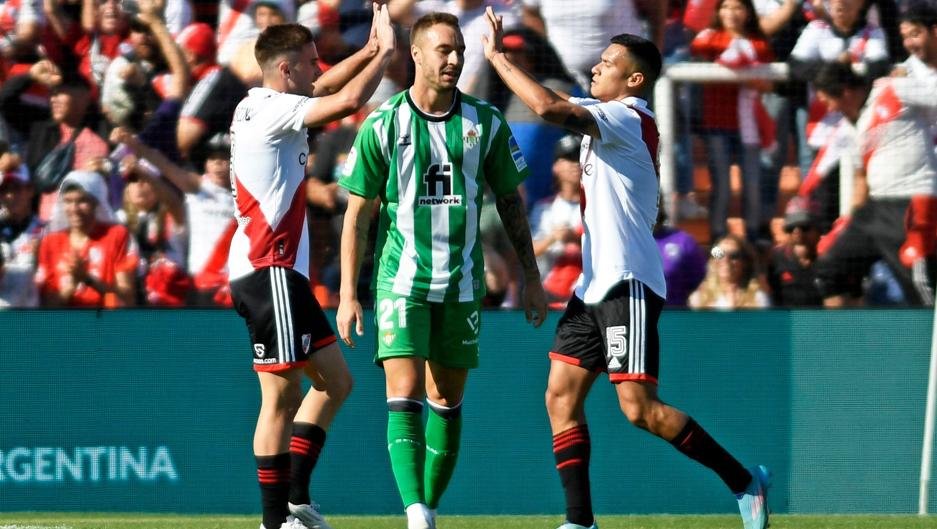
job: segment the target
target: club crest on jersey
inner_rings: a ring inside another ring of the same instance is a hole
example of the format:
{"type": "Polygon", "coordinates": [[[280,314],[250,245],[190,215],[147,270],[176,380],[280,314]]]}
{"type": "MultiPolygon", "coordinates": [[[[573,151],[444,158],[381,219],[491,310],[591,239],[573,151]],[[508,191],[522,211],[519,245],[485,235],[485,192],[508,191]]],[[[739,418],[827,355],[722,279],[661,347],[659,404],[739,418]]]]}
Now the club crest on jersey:
{"type": "Polygon", "coordinates": [[[512,134],[509,138],[509,150],[513,161],[517,171],[519,172],[523,170],[527,167],[526,161],[515,139],[512,134]]]}
{"type": "Polygon", "coordinates": [[[424,195],[417,198],[417,206],[462,206],[463,200],[461,195],[452,194],[452,165],[447,163],[442,164],[431,164],[423,175],[424,191],[424,195]]]}
{"type": "Polygon", "coordinates": [[[478,123],[475,127],[471,128],[467,131],[463,137],[463,143],[466,149],[470,149],[475,148],[478,144],[482,136],[482,125],[478,123]]]}

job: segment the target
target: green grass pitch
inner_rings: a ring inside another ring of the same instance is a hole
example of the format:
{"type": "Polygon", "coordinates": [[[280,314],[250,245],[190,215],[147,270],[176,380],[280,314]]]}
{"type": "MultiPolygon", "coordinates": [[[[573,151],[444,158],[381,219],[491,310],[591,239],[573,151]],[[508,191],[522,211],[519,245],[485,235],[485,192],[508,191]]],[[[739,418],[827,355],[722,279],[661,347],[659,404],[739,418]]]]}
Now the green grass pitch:
{"type": "MultiPolygon", "coordinates": [[[[63,513],[0,513],[0,529],[258,529],[260,516],[201,515],[197,516],[138,514],[63,513]]],[[[771,518],[771,529],[937,529],[937,516],[888,515],[778,515],[771,518]]],[[[732,515],[643,515],[639,516],[599,516],[602,529],[737,529],[741,527],[739,517],[732,515]]],[[[439,529],[553,529],[561,522],[561,515],[546,516],[439,516],[439,529]]],[[[336,516],[327,517],[335,529],[404,529],[406,525],[404,516],[336,516]]]]}

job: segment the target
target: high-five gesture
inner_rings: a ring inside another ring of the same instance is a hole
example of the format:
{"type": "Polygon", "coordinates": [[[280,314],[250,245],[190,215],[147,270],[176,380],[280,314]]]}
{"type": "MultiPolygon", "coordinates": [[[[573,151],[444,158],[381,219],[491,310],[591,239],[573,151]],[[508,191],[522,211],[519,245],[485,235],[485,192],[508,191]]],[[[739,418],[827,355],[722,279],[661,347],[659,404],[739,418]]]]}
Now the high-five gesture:
{"type": "Polygon", "coordinates": [[[503,29],[502,22],[502,15],[495,15],[491,6],[486,7],[486,17],[492,35],[483,35],[482,40],[484,47],[484,52],[486,59],[490,61],[496,54],[501,52],[502,48],[503,29]]]}
{"type": "Polygon", "coordinates": [[[387,51],[394,51],[396,43],[396,36],[392,25],[387,7],[383,6],[376,6],[376,20],[372,23],[380,50],[387,51]]]}

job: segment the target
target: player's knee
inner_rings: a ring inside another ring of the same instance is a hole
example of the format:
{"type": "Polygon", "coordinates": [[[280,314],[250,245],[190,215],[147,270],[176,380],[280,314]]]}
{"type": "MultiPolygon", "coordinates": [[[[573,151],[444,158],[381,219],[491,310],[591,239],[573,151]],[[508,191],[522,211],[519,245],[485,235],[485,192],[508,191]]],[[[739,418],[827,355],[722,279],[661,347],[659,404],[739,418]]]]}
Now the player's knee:
{"type": "Polygon", "coordinates": [[[328,385],[327,392],[330,399],[342,402],[350,395],[354,385],[353,378],[349,372],[345,371],[341,375],[334,377],[334,380],[328,381],[328,385]]]}
{"type": "Polygon", "coordinates": [[[629,399],[619,399],[620,408],[630,423],[637,427],[644,429],[648,429],[649,423],[649,407],[639,400],[629,399]]]}
{"type": "Polygon", "coordinates": [[[545,403],[548,413],[552,417],[567,416],[571,416],[575,409],[575,399],[573,394],[563,388],[556,387],[552,385],[548,385],[545,394],[545,403]]]}
{"type": "Polygon", "coordinates": [[[302,400],[302,396],[298,387],[287,386],[281,393],[270,396],[265,396],[262,403],[262,407],[268,414],[292,418],[298,410],[302,400]]]}

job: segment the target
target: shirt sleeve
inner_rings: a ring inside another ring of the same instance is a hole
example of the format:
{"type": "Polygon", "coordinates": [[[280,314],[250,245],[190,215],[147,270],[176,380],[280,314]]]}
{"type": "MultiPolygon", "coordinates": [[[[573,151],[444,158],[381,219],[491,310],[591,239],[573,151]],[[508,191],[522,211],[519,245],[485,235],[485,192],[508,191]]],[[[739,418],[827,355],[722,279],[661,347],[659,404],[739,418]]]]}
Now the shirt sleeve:
{"type": "Polygon", "coordinates": [[[886,83],[891,86],[902,101],[909,106],[914,107],[919,107],[927,109],[933,109],[937,108],[937,100],[934,96],[937,91],[937,80],[934,78],[924,79],[909,77],[883,78],[876,83],[886,83]]]}
{"type": "Polygon", "coordinates": [[[499,113],[495,113],[491,125],[496,129],[484,162],[485,175],[487,182],[496,196],[503,196],[516,191],[518,186],[529,174],[529,168],[516,140],[510,130],[503,116],[499,113]]]}
{"type": "Polygon", "coordinates": [[[384,155],[380,140],[374,126],[376,119],[365,122],[360,129],[351,150],[349,151],[342,174],[338,184],[352,193],[370,199],[375,198],[382,191],[389,169],[388,162],[384,155]]]}
{"type": "Polygon", "coordinates": [[[640,117],[636,115],[636,112],[623,103],[616,101],[610,101],[583,105],[593,116],[597,124],[601,137],[600,141],[604,143],[625,144],[632,144],[639,141],[643,143],[641,135],[640,117]]]}
{"type": "Polygon", "coordinates": [[[304,119],[307,112],[319,99],[290,94],[282,94],[272,99],[271,103],[262,107],[258,113],[258,117],[262,116],[261,122],[270,136],[276,136],[282,133],[301,131],[305,126],[304,119]]]}
{"type": "Polygon", "coordinates": [[[816,25],[812,23],[805,28],[798,38],[796,43],[790,54],[790,58],[805,61],[818,60],[821,58],[819,54],[819,42],[821,38],[821,29],[816,25]]]}

